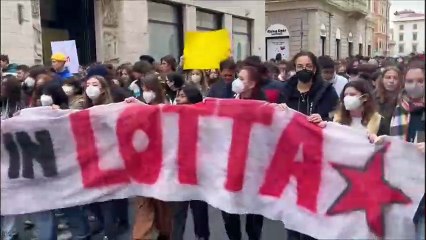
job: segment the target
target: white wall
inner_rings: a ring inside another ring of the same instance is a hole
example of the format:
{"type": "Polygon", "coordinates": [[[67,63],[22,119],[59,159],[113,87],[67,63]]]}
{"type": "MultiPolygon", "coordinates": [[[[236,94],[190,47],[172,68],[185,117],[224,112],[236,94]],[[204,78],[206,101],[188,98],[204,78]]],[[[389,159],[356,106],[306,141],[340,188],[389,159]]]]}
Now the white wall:
{"type": "Polygon", "coordinates": [[[422,20],[400,21],[393,22],[393,38],[396,44],[395,43],[394,51],[392,55],[404,55],[402,56],[409,55],[412,51],[412,47],[413,43],[417,43],[417,53],[421,53],[425,51],[425,24],[424,19],[422,20]],[[404,52],[402,53],[399,52],[399,45],[404,43],[404,52]],[[413,41],[413,32],[417,32],[417,41],[413,41]],[[404,36],[402,41],[400,41],[399,36],[401,32],[404,36]],[[413,24],[417,24],[417,30],[413,30],[413,24]],[[404,30],[400,30],[399,25],[404,25],[404,30]]]}
{"type": "Polygon", "coordinates": [[[12,1],[1,1],[1,53],[8,55],[11,63],[26,64],[30,65],[34,63],[34,39],[33,20],[31,10],[31,1],[23,0],[14,0],[12,1]],[[18,4],[22,4],[24,6],[23,11],[23,16],[25,20],[22,24],[19,24],[18,19],[18,4]]]}

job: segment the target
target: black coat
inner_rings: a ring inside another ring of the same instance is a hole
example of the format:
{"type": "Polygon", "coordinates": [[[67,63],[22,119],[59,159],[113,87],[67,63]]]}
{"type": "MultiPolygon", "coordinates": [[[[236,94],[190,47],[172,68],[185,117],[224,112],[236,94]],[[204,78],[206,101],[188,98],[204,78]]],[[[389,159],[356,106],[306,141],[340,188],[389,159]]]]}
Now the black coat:
{"type": "Polygon", "coordinates": [[[121,102],[122,102],[127,98],[132,96],[132,94],[124,88],[116,86],[112,87],[111,88],[111,96],[114,103],[121,102]]]}
{"type": "Polygon", "coordinates": [[[220,79],[220,80],[212,85],[209,92],[208,91],[207,97],[218,98],[234,98],[234,94],[232,90],[232,83],[227,83],[222,79],[220,79]]]}
{"type": "Polygon", "coordinates": [[[58,105],[61,109],[68,109],[68,97],[63,90],[61,85],[60,82],[56,81],[50,81],[43,86],[42,90],[42,94],[48,95],[52,97],[53,103],[54,105],[58,105]]]}
{"type": "Polygon", "coordinates": [[[314,80],[311,90],[307,94],[306,99],[302,99],[301,95],[297,89],[298,80],[296,76],[293,76],[286,82],[281,93],[280,99],[279,103],[285,103],[289,107],[306,115],[310,115],[316,113],[321,115],[322,119],[327,121],[331,119],[332,113],[337,106],[339,99],[337,94],[332,84],[327,82],[323,80],[319,77],[314,80]],[[308,107],[300,107],[302,104],[302,100],[306,101],[308,107]]]}

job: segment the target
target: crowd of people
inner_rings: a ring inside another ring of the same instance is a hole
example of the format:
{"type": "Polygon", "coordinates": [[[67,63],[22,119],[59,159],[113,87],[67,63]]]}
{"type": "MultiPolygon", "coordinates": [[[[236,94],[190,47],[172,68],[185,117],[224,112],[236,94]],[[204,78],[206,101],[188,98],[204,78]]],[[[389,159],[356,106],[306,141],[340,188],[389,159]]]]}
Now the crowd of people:
{"type": "MultiPolygon", "coordinates": [[[[51,66],[36,65],[30,66],[10,63],[7,55],[0,56],[2,74],[1,89],[1,120],[12,118],[22,109],[40,106],[51,106],[55,109],[84,109],[99,105],[120,102],[142,102],[149,105],[164,104],[194,104],[202,102],[204,98],[253,99],[266,101],[276,106],[280,111],[290,108],[306,115],[309,121],[324,128],[329,120],[364,131],[371,143],[380,143],[385,135],[399,136],[406,141],[417,144],[419,151],[424,152],[424,127],[425,115],[424,96],[425,64],[423,56],[412,56],[398,59],[378,57],[374,58],[357,56],[335,61],[329,56],[316,57],[313,53],[302,51],[295,55],[291,61],[273,61],[263,62],[259,56],[249,56],[243,61],[235,62],[230,58],[220,63],[220,68],[205,70],[198,69],[182,70],[184,56],[177,60],[172,56],[165,56],[158,61],[148,55],[142,55],[137,62],[118,65],[96,63],[81,69],[79,73],[71,74],[66,67],[67,56],[61,53],[53,53],[51,66]]],[[[182,240],[189,207],[193,215],[196,239],[210,239],[208,204],[202,201],[168,202],[139,196],[135,200],[135,220],[130,222],[128,214],[129,199],[122,199],[29,214],[24,216],[2,216],[2,228],[4,239],[17,239],[16,225],[23,221],[29,226],[35,227],[37,240],[57,240],[59,219],[67,224],[61,224],[60,228],[66,227],[72,233],[72,239],[90,239],[93,234],[101,232],[108,239],[116,239],[121,232],[130,229],[133,240],[152,239],[182,240]],[[91,222],[96,222],[97,229],[93,229],[91,222]]],[[[242,240],[242,234],[239,215],[222,212],[226,232],[230,240],[242,240]]],[[[262,234],[263,216],[247,213],[245,230],[250,240],[260,240],[262,234]]],[[[424,198],[413,219],[419,235],[424,238],[424,198]]],[[[310,239],[314,238],[288,229],[288,240],[310,239]]]]}

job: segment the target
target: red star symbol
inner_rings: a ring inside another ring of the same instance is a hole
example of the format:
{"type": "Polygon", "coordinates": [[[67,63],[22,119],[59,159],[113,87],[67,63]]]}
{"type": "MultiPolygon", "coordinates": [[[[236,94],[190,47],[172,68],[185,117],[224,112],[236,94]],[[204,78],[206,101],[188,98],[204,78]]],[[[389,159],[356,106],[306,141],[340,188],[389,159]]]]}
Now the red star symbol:
{"type": "Polygon", "coordinates": [[[384,156],[390,146],[389,142],[373,154],[367,162],[364,168],[358,168],[332,163],[333,168],[335,168],[346,181],[348,186],[345,189],[327,211],[326,215],[334,215],[356,211],[365,211],[367,224],[372,232],[379,238],[384,238],[385,231],[384,220],[384,208],[392,204],[407,204],[411,203],[411,199],[407,196],[399,189],[391,185],[384,177],[384,156]]]}

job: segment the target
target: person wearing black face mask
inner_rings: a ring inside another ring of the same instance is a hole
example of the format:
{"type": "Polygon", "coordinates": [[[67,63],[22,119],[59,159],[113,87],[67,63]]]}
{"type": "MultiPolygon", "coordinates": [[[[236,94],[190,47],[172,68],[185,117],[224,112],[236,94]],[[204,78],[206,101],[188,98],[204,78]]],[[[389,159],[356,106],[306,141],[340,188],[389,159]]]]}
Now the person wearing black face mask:
{"type": "Polygon", "coordinates": [[[316,56],[310,52],[299,52],[293,59],[296,74],[290,78],[283,88],[279,102],[284,103],[289,107],[308,116],[308,120],[314,123],[318,123],[322,120],[325,121],[330,119],[338,103],[338,96],[332,84],[322,79],[316,56]]]}

